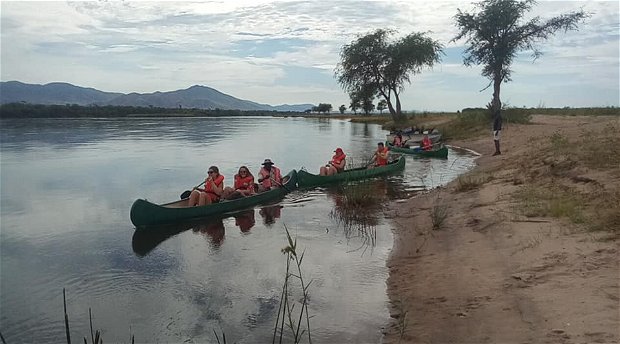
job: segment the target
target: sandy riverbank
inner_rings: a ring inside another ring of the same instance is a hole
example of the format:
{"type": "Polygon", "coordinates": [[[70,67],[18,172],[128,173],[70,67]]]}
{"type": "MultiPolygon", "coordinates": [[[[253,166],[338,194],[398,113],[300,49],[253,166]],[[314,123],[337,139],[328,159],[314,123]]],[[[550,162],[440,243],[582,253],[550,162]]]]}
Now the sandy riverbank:
{"type": "Polygon", "coordinates": [[[620,117],[534,116],[531,125],[507,125],[502,132],[502,155],[493,157],[493,143],[490,137],[452,144],[472,149],[482,154],[466,186],[467,179],[457,180],[445,187],[391,206],[388,215],[394,222],[394,246],[389,262],[388,294],[391,301],[392,322],[386,330],[385,343],[618,343],[620,339],[619,253],[620,249],[620,165],[617,161],[620,117]],[[440,210],[447,210],[445,220],[433,230],[433,213],[436,217],[440,210]],[[600,144],[609,146],[601,151],[583,151],[600,144]],[[586,154],[611,154],[595,161],[586,154]],[[571,149],[580,150],[580,154],[571,154],[571,149]]]}

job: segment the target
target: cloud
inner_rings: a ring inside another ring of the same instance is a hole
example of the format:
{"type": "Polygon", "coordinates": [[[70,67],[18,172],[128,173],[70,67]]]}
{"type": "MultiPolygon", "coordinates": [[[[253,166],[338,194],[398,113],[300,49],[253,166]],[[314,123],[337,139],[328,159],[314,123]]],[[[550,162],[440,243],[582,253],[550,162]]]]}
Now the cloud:
{"type": "MultiPolygon", "coordinates": [[[[453,17],[458,9],[471,12],[472,3],[460,1],[248,1],[177,2],[173,1],[147,2],[1,2],[2,79],[38,83],[64,81],[83,86],[118,92],[149,92],[186,88],[194,84],[208,85],[237,97],[263,103],[325,102],[348,103],[347,95],[339,88],[333,75],[341,47],[360,35],[378,28],[393,28],[400,36],[415,31],[427,33],[444,44],[446,53],[441,64],[412,78],[413,85],[406,85],[403,100],[404,108],[416,108],[419,101],[430,109],[447,110],[462,108],[458,88],[468,96],[472,88],[477,94],[468,99],[480,100],[479,90],[489,82],[480,75],[480,69],[461,66],[465,41],[449,42],[457,33],[453,17]],[[277,89],[279,93],[262,91],[262,88],[277,89]],[[419,99],[418,94],[423,94],[429,98],[419,99]],[[440,92],[450,92],[448,97],[440,92]]],[[[515,61],[513,79],[521,85],[539,82],[544,72],[546,84],[565,83],[566,74],[574,75],[578,69],[581,86],[597,90],[598,82],[618,92],[618,3],[611,1],[540,1],[530,14],[544,19],[582,7],[593,15],[575,32],[559,33],[538,46],[545,54],[533,64],[526,51],[515,61]]],[[[578,92],[579,86],[569,82],[565,102],[570,103],[570,95],[578,92]]],[[[597,96],[591,101],[618,102],[617,97],[602,100],[597,96]]],[[[533,103],[524,96],[518,100],[529,106],[533,103]]],[[[522,86],[507,84],[506,90],[517,89],[522,86]]]]}

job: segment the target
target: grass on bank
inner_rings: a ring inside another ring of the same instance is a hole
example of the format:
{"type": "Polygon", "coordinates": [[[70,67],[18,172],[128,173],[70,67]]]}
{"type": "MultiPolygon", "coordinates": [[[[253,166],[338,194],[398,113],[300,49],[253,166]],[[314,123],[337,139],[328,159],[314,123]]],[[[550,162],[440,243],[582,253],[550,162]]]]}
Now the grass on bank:
{"type": "Polygon", "coordinates": [[[543,217],[566,218],[570,219],[574,223],[585,223],[585,217],[581,201],[583,200],[582,196],[568,189],[563,189],[557,186],[535,185],[527,185],[518,191],[514,196],[519,202],[519,210],[527,217],[543,217]]]}
{"type": "MultiPolygon", "coordinates": [[[[491,129],[491,120],[489,112],[481,107],[476,109],[465,109],[461,112],[433,112],[411,113],[407,114],[407,120],[403,123],[395,123],[389,114],[366,116],[339,116],[343,118],[351,118],[351,122],[381,124],[385,130],[399,129],[411,127],[438,128],[445,140],[467,139],[487,135],[491,129]]],[[[502,109],[503,124],[513,123],[528,124],[534,114],[561,116],[620,116],[620,108],[616,107],[584,108],[546,108],[542,107],[532,108],[509,108],[502,109]]]]}
{"type": "Polygon", "coordinates": [[[521,172],[529,174],[525,184],[514,196],[518,201],[518,207],[522,214],[529,217],[545,217],[564,218],[575,224],[581,224],[589,231],[608,231],[620,233],[620,194],[618,178],[620,174],[620,128],[613,123],[606,126],[602,132],[585,131],[576,137],[570,137],[561,131],[557,131],[550,135],[546,143],[543,139],[539,155],[529,159],[529,163],[524,163],[525,170],[521,172]],[[592,175],[587,173],[593,171],[592,175]],[[590,176],[595,176],[593,180],[590,176]]]}
{"type": "Polygon", "coordinates": [[[481,187],[484,184],[492,180],[494,178],[491,174],[483,172],[472,172],[457,176],[457,179],[455,189],[458,192],[464,192],[477,189],[481,187]]]}
{"type": "Polygon", "coordinates": [[[442,205],[434,205],[431,211],[431,217],[432,229],[435,230],[439,230],[443,228],[444,226],[445,220],[447,219],[448,215],[448,206],[446,205],[440,204],[442,205]]]}

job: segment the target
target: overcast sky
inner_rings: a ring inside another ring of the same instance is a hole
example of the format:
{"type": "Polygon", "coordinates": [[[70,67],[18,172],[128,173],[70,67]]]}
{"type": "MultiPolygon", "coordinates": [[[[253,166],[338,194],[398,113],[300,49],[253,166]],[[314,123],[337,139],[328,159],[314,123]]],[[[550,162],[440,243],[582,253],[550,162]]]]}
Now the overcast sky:
{"type": "MultiPolygon", "coordinates": [[[[482,91],[489,81],[480,75],[480,67],[464,67],[461,60],[465,41],[449,42],[457,33],[453,18],[458,9],[468,11],[472,9],[471,1],[267,1],[263,0],[183,2],[104,1],[92,2],[38,2],[1,0],[1,80],[43,84],[51,82],[64,82],[111,92],[144,93],[184,89],[194,85],[205,85],[239,98],[272,105],[327,102],[335,107],[350,103],[333,76],[342,46],[359,36],[378,28],[393,28],[401,35],[413,32],[429,32],[429,36],[445,45],[445,53],[441,63],[412,77],[401,96],[404,110],[454,111],[467,107],[482,107],[491,100],[492,88],[482,91]]],[[[582,7],[593,15],[578,31],[560,32],[539,46],[544,55],[533,63],[529,52],[522,53],[513,65],[513,81],[502,86],[501,101],[510,106],[551,107],[619,106],[619,47],[620,15],[618,1],[540,1],[530,15],[547,18],[582,7]]]]}

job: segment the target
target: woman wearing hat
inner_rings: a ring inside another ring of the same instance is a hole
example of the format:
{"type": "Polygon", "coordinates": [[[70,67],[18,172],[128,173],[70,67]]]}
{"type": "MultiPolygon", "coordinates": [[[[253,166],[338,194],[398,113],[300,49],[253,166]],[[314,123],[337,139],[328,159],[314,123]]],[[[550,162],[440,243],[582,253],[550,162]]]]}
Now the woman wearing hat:
{"type": "Polygon", "coordinates": [[[261,192],[269,190],[274,187],[278,187],[282,186],[282,178],[281,173],[279,168],[275,167],[271,159],[265,159],[263,163],[262,162],[262,167],[258,174],[258,180],[259,185],[258,192],[261,192]]]}
{"type": "Polygon", "coordinates": [[[336,153],[332,158],[327,164],[328,165],[320,167],[320,176],[326,176],[333,175],[344,171],[346,163],[346,159],[345,161],[346,156],[341,148],[337,148],[334,152],[336,153]]]}

